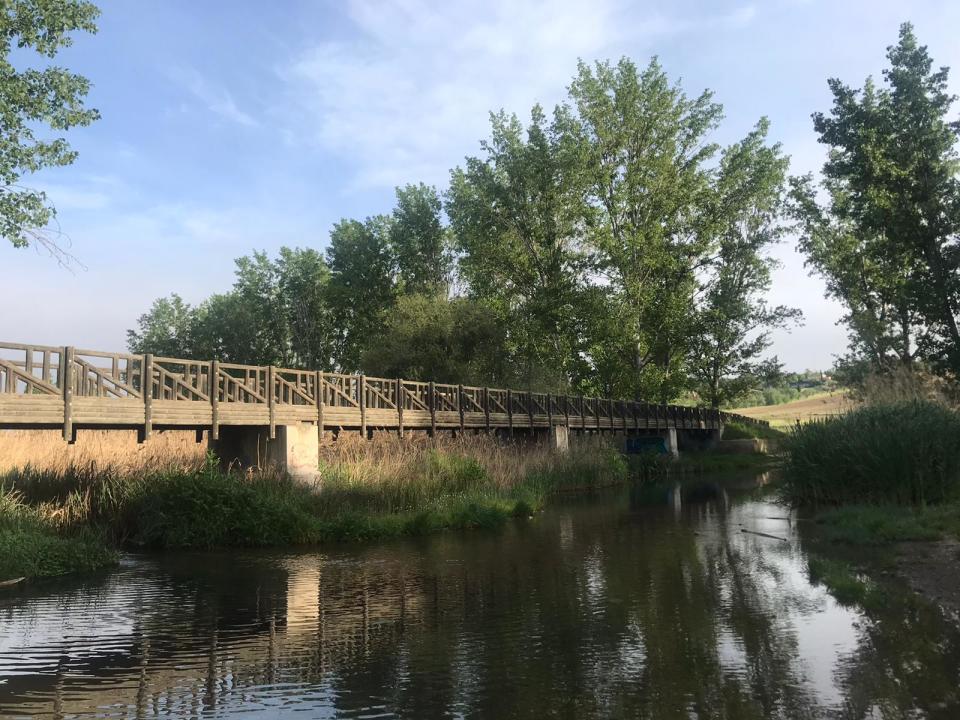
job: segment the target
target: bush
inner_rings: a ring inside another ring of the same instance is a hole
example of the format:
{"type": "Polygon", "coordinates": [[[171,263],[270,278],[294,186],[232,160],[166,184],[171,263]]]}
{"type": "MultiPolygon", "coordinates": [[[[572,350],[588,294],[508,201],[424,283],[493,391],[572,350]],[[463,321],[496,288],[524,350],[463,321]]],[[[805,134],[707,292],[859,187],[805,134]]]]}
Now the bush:
{"type": "Polygon", "coordinates": [[[800,504],[879,504],[920,505],[960,500],[960,414],[938,404],[923,400],[910,400],[861,407],[847,414],[801,426],[785,438],[784,488],[788,498],[800,504]]]}

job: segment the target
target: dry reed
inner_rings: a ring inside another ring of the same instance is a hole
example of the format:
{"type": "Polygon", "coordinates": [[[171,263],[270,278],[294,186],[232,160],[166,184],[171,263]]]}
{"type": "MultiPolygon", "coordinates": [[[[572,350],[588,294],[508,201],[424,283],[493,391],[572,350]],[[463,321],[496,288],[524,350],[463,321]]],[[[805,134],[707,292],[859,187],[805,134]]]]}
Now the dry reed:
{"type": "Polygon", "coordinates": [[[196,443],[194,431],[167,431],[154,433],[152,437],[142,444],[137,443],[136,432],[112,430],[79,430],[76,444],[65,443],[59,431],[51,430],[0,430],[0,475],[30,469],[35,472],[61,477],[73,474],[92,474],[103,473],[132,475],[162,468],[192,471],[200,467],[204,460],[207,445],[196,443]]]}

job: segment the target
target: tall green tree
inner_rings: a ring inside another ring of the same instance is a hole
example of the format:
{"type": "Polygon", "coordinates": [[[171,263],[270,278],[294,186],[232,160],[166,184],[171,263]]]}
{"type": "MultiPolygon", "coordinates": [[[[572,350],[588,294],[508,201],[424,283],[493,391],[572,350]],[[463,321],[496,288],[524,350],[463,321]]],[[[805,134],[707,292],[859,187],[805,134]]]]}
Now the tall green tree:
{"type": "Polygon", "coordinates": [[[592,68],[582,62],[569,90],[577,114],[570,130],[583,148],[584,169],[589,187],[589,205],[585,223],[597,273],[607,288],[608,304],[593,353],[609,374],[602,383],[614,394],[667,401],[687,385],[687,367],[698,271],[709,247],[709,235],[701,232],[702,210],[710,195],[710,174],[706,166],[718,148],[707,139],[720,122],[721,110],[708,91],[691,100],[678,85],[672,85],[655,58],[642,72],[626,57],[616,65],[598,63],[592,68]]]}
{"type": "Polygon", "coordinates": [[[868,79],[863,89],[851,89],[835,78],[828,82],[835,101],[829,114],[814,113],[814,127],[831,152],[823,170],[826,204],[818,203],[809,180],[796,181],[796,212],[805,231],[801,244],[814,270],[826,278],[829,290],[845,304],[857,344],[869,349],[878,365],[894,354],[907,363],[915,354],[960,373],[960,189],[957,148],[960,123],[948,117],[955,98],[948,91],[948,68],[935,69],[926,47],[919,44],[909,23],[901,25],[899,42],[887,50],[889,66],[884,72],[885,86],[877,87],[868,79]],[[862,277],[851,276],[850,263],[863,269],[862,277]]]}
{"type": "Polygon", "coordinates": [[[377,341],[368,345],[364,351],[361,364],[366,373],[383,377],[402,377],[407,379],[477,385],[496,385],[501,383],[508,372],[503,350],[505,329],[483,305],[473,300],[461,297],[450,300],[437,294],[400,296],[378,332],[377,341]]]}
{"type": "Polygon", "coordinates": [[[491,117],[491,138],[481,144],[486,156],[467,158],[466,167],[453,170],[446,208],[460,256],[459,269],[472,297],[481,299],[507,329],[509,350],[517,377],[525,386],[565,391],[576,378],[581,359],[581,293],[586,267],[580,236],[583,202],[576,145],[571,143],[563,128],[570,123],[563,108],[550,123],[539,106],[533,109],[530,123],[525,129],[517,118],[502,112],[491,117]]]}
{"type": "Polygon", "coordinates": [[[338,368],[345,372],[353,372],[360,368],[362,355],[368,344],[377,340],[385,317],[396,298],[395,261],[389,240],[390,218],[378,215],[362,223],[355,220],[343,220],[334,226],[326,255],[331,274],[326,295],[331,321],[335,330],[334,355],[338,368]]]}
{"type": "Polygon", "coordinates": [[[0,7],[0,234],[16,246],[39,244],[62,261],[69,257],[57,243],[57,233],[48,227],[55,216],[55,209],[44,192],[24,187],[20,183],[22,177],[46,167],[70,165],[77,156],[64,138],[56,136],[75,126],[86,126],[100,117],[98,111],[83,105],[91,83],[82,76],[46,62],[56,57],[59,50],[72,44],[72,32],[95,32],[99,11],[93,3],[82,0],[5,0],[0,7]],[[32,49],[44,59],[41,68],[18,68],[12,55],[15,50],[32,49]]]}
{"type": "Polygon", "coordinates": [[[746,138],[724,150],[713,189],[713,196],[706,208],[704,230],[711,229],[717,239],[715,254],[705,270],[695,330],[692,336],[690,366],[701,395],[715,409],[763,385],[780,372],[777,360],[762,357],[771,344],[770,331],[798,318],[800,311],[783,306],[770,306],[766,300],[776,262],[769,254],[770,248],[779,242],[786,229],[780,218],[786,186],[786,174],[789,162],[778,145],[767,145],[769,122],[764,118],[746,138]]]}
{"type": "Polygon", "coordinates": [[[150,310],[139,317],[137,321],[137,328],[127,330],[128,349],[133,353],[151,353],[162,356],[180,358],[189,358],[193,356],[193,329],[194,309],[174,292],[169,297],[159,298],[152,303],[150,310]]]}
{"type": "Polygon", "coordinates": [[[396,189],[396,205],[392,213],[389,234],[390,242],[397,266],[398,281],[401,291],[408,294],[446,294],[451,279],[452,261],[448,247],[447,234],[441,219],[442,203],[436,188],[421,183],[396,189]]]}

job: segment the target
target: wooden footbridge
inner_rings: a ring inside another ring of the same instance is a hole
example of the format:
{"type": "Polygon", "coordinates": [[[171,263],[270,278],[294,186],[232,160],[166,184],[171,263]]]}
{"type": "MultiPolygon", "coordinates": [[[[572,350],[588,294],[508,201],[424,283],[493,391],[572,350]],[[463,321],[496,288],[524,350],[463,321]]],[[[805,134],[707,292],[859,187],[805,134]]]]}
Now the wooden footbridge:
{"type": "Polygon", "coordinates": [[[605,398],[549,394],[520,390],[448,384],[305,370],[88,350],[69,347],[0,343],[0,428],[40,429],[61,428],[64,440],[74,442],[78,428],[137,429],[141,440],[147,440],[156,429],[193,429],[217,441],[228,428],[262,428],[270,441],[276,439],[278,429],[296,428],[301,437],[308,427],[319,440],[326,431],[359,431],[365,438],[376,430],[396,432],[402,437],[406,431],[485,431],[511,435],[560,428],[567,432],[641,434],[645,431],[686,430],[718,431],[731,417],[746,423],[760,422],[710,409],[605,398]]]}

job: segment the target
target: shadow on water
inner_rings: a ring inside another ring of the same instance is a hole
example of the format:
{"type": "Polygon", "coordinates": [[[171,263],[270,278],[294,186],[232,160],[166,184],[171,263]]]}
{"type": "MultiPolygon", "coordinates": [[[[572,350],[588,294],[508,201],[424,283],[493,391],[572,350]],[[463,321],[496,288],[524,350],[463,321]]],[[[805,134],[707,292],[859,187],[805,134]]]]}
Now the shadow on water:
{"type": "Polygon", "coordinates": [[[739,475],[643,485],[589,499],[570,499],[531,520],[496,532],[452,533],[414,541],[313,552],[187,554],[128,558],[117,571],[92,580],[50,582],[0,595],[0,716],[192,717],[248,713],[253,717],[354,717],[673,718],[956,717],[960,635],[932,608],[914,600],[893,598],[880,609],[845,608],[808,580],[805,542],[791,513],[757,488],[771,478],[739,475]]]}

